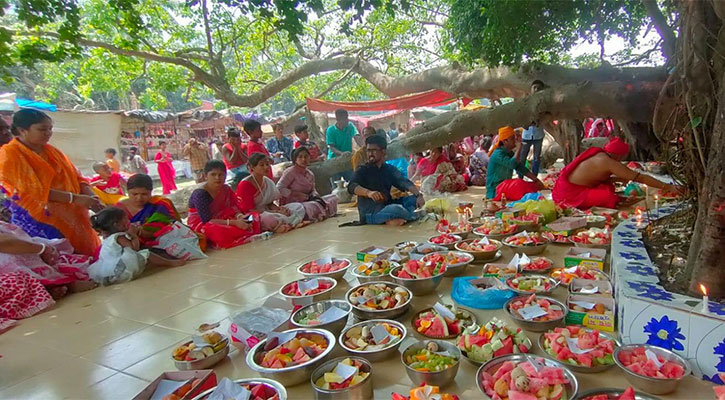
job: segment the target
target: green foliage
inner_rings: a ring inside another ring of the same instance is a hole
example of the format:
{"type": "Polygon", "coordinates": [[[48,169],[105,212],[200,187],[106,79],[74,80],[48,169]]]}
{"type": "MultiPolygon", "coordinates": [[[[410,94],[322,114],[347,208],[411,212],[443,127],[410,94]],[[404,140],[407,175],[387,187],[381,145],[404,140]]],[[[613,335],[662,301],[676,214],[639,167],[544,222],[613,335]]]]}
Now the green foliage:
{"type": "Polygon", "coordinates": [[[532,1],[510,0],[452,0],[447,26],[449,33],[447,51],[466,63],[473,64],[481,61],[489,65],[518,65],[525,61],[535,60],[550,63],[560,63],[563,55],[582,39],[592,42],[605,40],[612,36],[623,37],[631,46],[636,46],[638,35],[647,22],[646,11],[639,0],[542,0],[532,1]]]}

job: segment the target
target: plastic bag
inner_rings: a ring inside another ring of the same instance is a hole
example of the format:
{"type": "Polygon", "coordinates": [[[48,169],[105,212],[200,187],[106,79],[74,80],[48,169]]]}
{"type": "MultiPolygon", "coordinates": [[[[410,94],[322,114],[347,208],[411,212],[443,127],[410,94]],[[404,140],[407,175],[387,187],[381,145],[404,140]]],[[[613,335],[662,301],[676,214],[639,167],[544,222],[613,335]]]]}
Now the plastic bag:
{"type": "Polygon", "coordinates": [[[176,258],[185,260],[204,259],[208,257],[202,251],[199,245],[199,238],[197,234],[187,226],[177,221],[158,232],[157,243],[153,246],[163,250],[171,256],[176,258]]]}
{"type": "Polygon", "coordinates": [[[232,338],[233,343],[236,347],[241,345],[241,350],[247,350],[255,345],[264,338],[271,332],[278,328],[289,320],[291,312],[285,309],[268,307],[262,306],[251,310],[243,311],[231,316],[230,334],[232,338]]]}
{"type": "Polygon", "coordinates": [[[522,203],[515,204],[514,207],[516,209],[524,209],[528,213],[536,213],[541,215],[544,219],[544,223],[548,223],[554,221],[557,217],[556,208],[556,204],[551,200],[544,199],[540,200],[529,200],[522,203]]]}
{"type": "Polygon", "coordinates": [[[472,285],[470,281],[481,277],[457,277],[453,279],[453,283],[451,296],[454,301],[464,306],[479,309],[501,309],[508,300],[516,296],[512,290],[502,290],[494,288],[490,288],[482,290],[472,285]]]}

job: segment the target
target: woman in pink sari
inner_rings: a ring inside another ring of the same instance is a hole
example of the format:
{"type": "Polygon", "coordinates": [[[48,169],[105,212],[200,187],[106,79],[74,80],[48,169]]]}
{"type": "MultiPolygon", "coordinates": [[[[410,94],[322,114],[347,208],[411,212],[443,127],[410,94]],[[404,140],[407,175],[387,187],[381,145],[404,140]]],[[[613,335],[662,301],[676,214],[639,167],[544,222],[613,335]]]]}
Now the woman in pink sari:
{"type": "Polygon", "coordinates": [[[299,147],[292,152],[291,158],[294,165],[283,172],[281,177],[277,184],[277,187],[281,195],[280,200],[280,205],[285,205],[291,203],[301,203],[304,207],[306,219],[317,222],[329,217],[334,216],[337,212],[337,207],[338,199],[336,195],[332,194],[321,197],[315,190],[315,175],[307,168],[310,161],[310,155],[309,150],[305,147],[299,147]]]}
{"type": "Polygon", "coordinates": [[[177,189],[175,182],[175,170],[172,163],[173,159],[170,153],[166,150],[167,146],[165,142],[160,142],[160,149],[155,156],[154,160],[157,164],[158,172],[162,185],[163,194],[166,195],[177,189]]]}
{"type": "Polygon", "coordinates": [[[224,162],[217,160],[211,160],[205,165],[204,172],[207,180],[201,187],[192,192],[189,202],[189,213],[187,223],[194,231],[204,234],[209,241],[217,248],[229,248],[238,246],[245,243],[251,236],[260,233],[260,216],[256,213],[242,213],[238,198],[232,189],[224,183],[226,178],[226,168],[224,162]]]}

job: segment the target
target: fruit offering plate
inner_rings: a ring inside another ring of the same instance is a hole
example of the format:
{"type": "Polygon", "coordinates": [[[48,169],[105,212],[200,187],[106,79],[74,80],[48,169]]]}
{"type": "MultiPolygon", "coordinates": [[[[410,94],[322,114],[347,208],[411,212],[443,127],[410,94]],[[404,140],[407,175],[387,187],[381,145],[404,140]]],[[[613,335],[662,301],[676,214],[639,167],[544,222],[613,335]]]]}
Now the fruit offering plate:
{"type": "Polygon", "coordinates": [[[407,333],[404,327],[398,321],[382,320],[372,320],[358,323],[350,327],[341,333],[340,338],[341,347],[346,350],[350,350],[358,352],[368,352],[381,351],[400,343],[407,333]],[[387,332],[387,336],[376,333],[377,337],[372,334],[377,330],[383,331],[387,332]]]}
{"type": "MultiPolygon", "coordinates": [[[[232,383],[244,388],[250,392],[250,399],[255,400],[287,400],[287,393],[285,387],[275,380],[263,378],[245,378],[241,379],[235,380],[232,383]]],[[[212,388],[200,394],[192,400],[206,400],[210,398],[212,394],[220,387],[224,385],[224,380],[229,378],[223,378],[217,387],[212,388]]],[[[167,400],[165,397],[163,400],[167,400]]]]}
{"type": "Polygon", "coordinates": [[[172,359],[174,360],[176,368],[180,370],[193,370],[206,369],[216,364],[225,358],[229,352],[229,339],[225,337],[220,333],[215,331],[208,331],[199,336],[195,336],[189,341],[175,348],[172,352],[172,359]]]}
{"type": "Polygon", "coordinates": [[[615,365],[613,355],[615,350],[620,344],[615,338],[600,331],[579,326],[572,325],[564,327],[558,327],[540,335],[538,342],[540,349],[548,356],[566,365],[575,372],[591,373],[600,372],[610,368],[615,365]]]}
{"type": "Polygon", "coordinates": [[[437,232],[442,234],[445,233],[458,235],[462,237],[467,237],[471,233],[472,229],[472,225],[466,222],[462,224],[454,223],[450,224],[445,220],[443,220],[437,224],[436,229],[437,232]]]}
{"type": "Polygon", "coordinates": [[[362,284],[351,289],[346,295],[347,300],[353,308],[353,313],[359,318],[367,319],[384,318],[393,318],[403,314],[408,308],[412,297],[412,293],[404,287],[393,283],[377,282],[362,284]]]}
{"type": "Polygon", "coordinates": [[[394,268],[399,266],[397,262],[392,262],[386,259],[381,259],[361,264],[353,269],[351,273],[355,277],[364,279],[368,281],[377,280],[389,280],[390,271],[394,268]]]}
{"type": "Polygon", "coordinates": [[[525,231],[506,238],[502,241],[516,252],[520,252],[529,255],[537,255],[543,252],[549,244],[549,240],[540,233],[536,232],[529,232],[525,231]]]}
{"type": "Polygon", "coordinates": [[[437,252],[429,254],[423,257],[421,261],[425,263],[443,264],[448,268],[453,268],[462,266],[471,263],[474,257],[467,253],[459,251],[449,251],[447,252],[437,252]]]}
{"type": "Polygon", "coordinates": [[[548,258],[544,257],[534,257],[530,259],[530,262],[522,264],[519,264],[519,269],[523,272],[528,272],[543,273],[549,271],[554,265],[552,260],[548,258]]]}
{"type": "Polygon", "coordinates": [[[577,233],[570,238],[571,243],[578,247],[593,248],[601,248],[605,249],[610,246],[612,239],[611,231],[605,227],[604,229],[596,228],[591,228],[577,233]]]}
{"type": "Polygon", "coordinates": [[[558,285],[558,281],[545,275],[538,275],[533,274],[529,275],[520,275],[506,279],[506,283],[509,288],[515,292],[521,294],[544,293],[548,293],[554,290],[558,285]]]}
{"type": "Polygon", "coordinates": [[[489,322],[482,326],[473,326],[466,328],[456,341],[456,345],[468,361],[475,365],[479,365],[492,359],[498,357],[516,353],[528,353],[532,347],[532,343],[524,331],[520,328],[513,328],[506,324],[501,320],[494,317],[489,322]]]}
{"type": "Polygon", "coordinates": [[[337,283],[335,279],[324,277],[307,279],[307,278],[294,281],[285,285],[280,289],[280,293],[285,297],[294,298],[299,298],[319,295],[333,290],[337,283]]]}
{"type": "Polygon", "coordinates": [[[572,279],[595,280],[602,280],[609,281],[609,276],[605,273],[595,267],[579,266],[572,266],[574,267],[562,268],[555,268],[550,274],[550,276],[561,284],[568,286],[572,279]]]}
{"type": "Polygon", "coordinates": [[[641,392],[635,391],[631,386],[626,389],[608,388],[601,388],[589,390],[582,392],[577,396],[576,400],[661,400],[658,398],[641,392]]]}
{"type": "Polygon", "coordinates": [[[448,393],[441,393],[439,386],[432,386],[424,383],[410,390],[408,397],[395,392],[392,393],[391,400],[433,400],[431,399],[440,400],[461,400],[457,395],[448,393]]]}
{"type": "Polygon", "coordinates": [[[330,340],[323,334],[324,330],[303,329],[299,328],[277,333],[273,333],[254,347],[247,356],[247,361],[253,360],[254,365],[249,367],[260,367],[273,370],[287,369],[309,363],[329,353],[335,343],[334,336],[330,340]]]}
{"type": "Polygon", "coordinates": [[[562,364],[552,360],[533,355],[519,354],[513,354],[494,359],[484,364],[477,373],[477,384],[487,400],[515,399],[573,400],[578,390],[578,383],[575,375],[562,364]]]}
{"type": "Polygon", "coordinates": [[[606,295],[613,296],[613,289],[611,284],[609,281],[601,280],[587,280],[575,278],[570,281],[569,286],[569,293],[574,294],[599,295],[606,295]]]}
{"type": "Polygon", "coordinates": [[[482,276],[493,276],[501,278],[506,278],[514,276],[518,273],[518,266],[512,266],[508,264],[500,263],[488,263],[483,266],[482,272],[482,276]]]}
{"type": "Polygon", "coordinates": [[[441,305],[440,303],[433,307],[424,309],[414,314],[411,324],[420,335],[434,339],[454,339],[466,328],[472,325],[475,325],[477,320],[474,314],[468,310],[454,305],[441,305]],[[444,315],[438,311],[439,307],[445,307],[451,314],[444,315]],[[452,314],[453,318],[449,318],[452,314]]]}
{"type": "Polygon", "coordinates": [[[372,374],[372,368],[369,362],[363,358],[355,357],[346,357],[341,359],[339,358],[331,360],[320,366],[317,370],[313,372],[312,381],[315,389],[322,389],[327,395],[331,391],[350,389],[363,383],[372,374]],[[341,367],[337,364],[341,364],[350,368],[341,367]],[[316,379],[314,378],[318,375],[321,375],[316,379]]]}
{"type": "Polygon", "coordinates": [[[471,239],[460,242],[455,245],[455,249],[472,255],[475,260],[480,261],[488,261],[494,258],[499,252],[503,245],[500,241],[486,238],[481,239],[471,239]]]}
{"type": "Polygon", "coordinates": [[[307,277],[331,277],[338,278],[344,275],[346,269],[352,265],[351,261],[348,259],[331,257],[327,256],[322,258],[305,263],[298,267],[298,272],[307,277]]]}
{"type": "Polygon", "coordinates": [[[462,240],[461,236],[456,235],[452,234],[444,233],[439,235],[428,238],[428,242],[436,245],[447,246],[445,247],[452,246],[456,243],[462,240]]]}
{"type": "Polygon", "coordinates": [[[570,245],[571,243],[570,239],[567,235],[557,234],[553,232],[542,232],[542,236],[543,236],[548,239],[553,244],[559,244],[570,245]]]}
{"type": "Polygon", "coordinates": [[[618,347],[614,353],[614,361],[623,371],[626,379],[637,389],[653,394],[666,394],[675,391],[678,385],[683,378],[691,374],[691,369],[688,362],[681,356],[669,350],[652,345],[644,344],[631,344],[618,347]]]}
{"type": "Polygon", "coordinates": [[[401,266],[392,269],[390,273],[394,277],[399,279],[410,280],[427,279],[436,277],[445,273],[448,265],[443,261],[442,257],[425,259],[431,255],[422,258],[424,260],[410,260],[401,266]]]}
{"type": "Polygon", "coordinates": [[[480,236],[488,237],[489,239],[494,238],[499,239],[518,232],[519,226],[515,224],[511,224],[504,222],[500,219],[495,217],[486,217],[484,223],[473,230],[474,233],[480,236]]]}
{"type": "Polygon", "coordinates": [[[550,326],[563,321],[567,313],[565,305],[557,300],[552,298],[539,296],[533,294],[529,296],[523,296],[512,298],[504,305],[504,309],[514,321],[526,329],[534,332],[547,330],[550,326]]]}
{"type": "Polygon", "coordinates": [[[532,213],[520,216],[511,218],[510,221],[514,224],[518,225],[525,228],[532,228],[538,225],[541,219],[541,215],[536,213],[532,213]]]}
{"type": "Polygon", "coordinates": [[[418,372],[431,373],[436,373],[454,367],[459,361],[459,356],[452,354],[453,350],[448,351],[445,349],[441,349],[436,341],[431,341],[426,344],[424,348],[410,349],[410,346],[403,352],[402,359],[406,366],[418,372]]]}

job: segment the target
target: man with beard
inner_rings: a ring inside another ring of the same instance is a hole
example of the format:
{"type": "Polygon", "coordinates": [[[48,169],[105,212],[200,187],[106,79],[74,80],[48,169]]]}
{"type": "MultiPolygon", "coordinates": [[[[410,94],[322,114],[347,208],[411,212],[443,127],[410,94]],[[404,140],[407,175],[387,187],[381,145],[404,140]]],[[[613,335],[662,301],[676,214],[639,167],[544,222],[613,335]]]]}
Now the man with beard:
{"type": "Polygon", "coordinates": [[[385,162],[386,156],[387,142],[384,137],[377,135],[370,135],[365,141],[368,162],[357,169],[348,187],[349,193],[358,195],[358,208],[361,224],[384,224],[394,226],[400,226],[419,217],[415,211],[416,207],[423,207],[424,199],[416,185],[402,175],[399,170],[385,162]],[[392,187],[413,193],[413,195],[393,200],[390,192],[392,187]]]}

